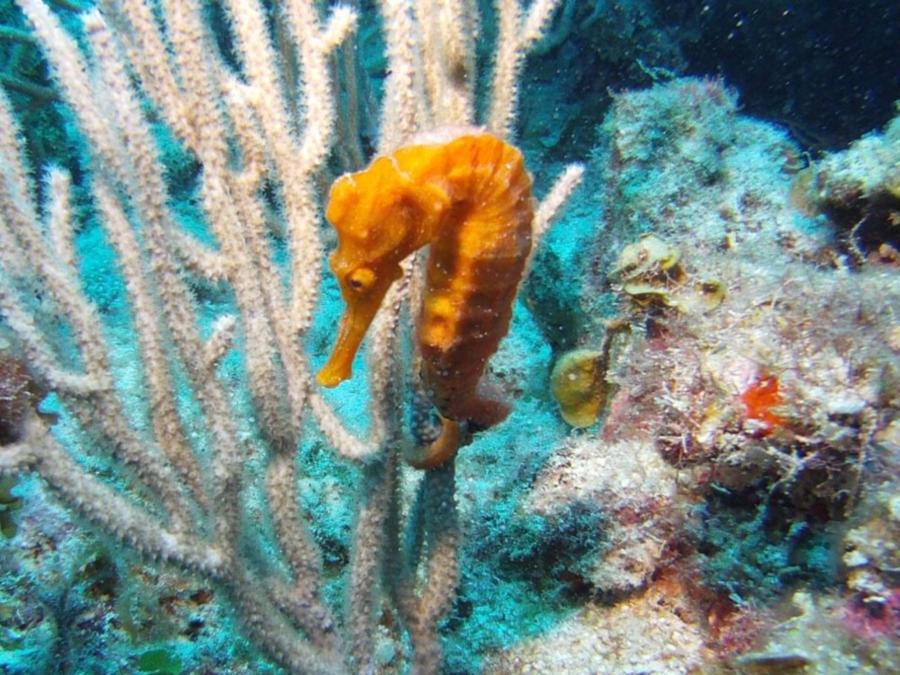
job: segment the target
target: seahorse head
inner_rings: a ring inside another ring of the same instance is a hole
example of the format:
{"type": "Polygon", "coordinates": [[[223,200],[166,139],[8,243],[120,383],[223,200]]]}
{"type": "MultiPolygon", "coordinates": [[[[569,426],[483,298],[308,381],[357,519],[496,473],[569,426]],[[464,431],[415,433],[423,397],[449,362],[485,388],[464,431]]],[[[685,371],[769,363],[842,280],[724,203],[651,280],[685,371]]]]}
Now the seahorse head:
{"type": "Polygon", "coordinates": [[[335,386],[351,376],[352,362],[366,332],[392,283],[402,276],[401,262],[415,250],[427,244],[437,222],[441,218],[449,199],[444,191],[434,185],[418,180],[401,168],[393,157],[379,157],[364,171],[342,176],[332,185],[325,216],[338,233],[338,246],[329,258],[330,266],[339,283],[346,308],[338,332],[337,342],[329,359],[316,377],[323,386],[335,386]]]}

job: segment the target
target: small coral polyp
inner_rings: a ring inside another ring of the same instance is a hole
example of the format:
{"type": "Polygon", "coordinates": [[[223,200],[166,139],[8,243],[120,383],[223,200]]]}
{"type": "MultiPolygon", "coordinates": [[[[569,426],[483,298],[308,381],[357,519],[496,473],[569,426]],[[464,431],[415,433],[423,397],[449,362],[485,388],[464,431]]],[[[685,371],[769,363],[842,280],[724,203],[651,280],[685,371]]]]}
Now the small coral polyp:
{"type": "Polygon", "coordinates": [[[738,397],[745,408],[745,420],[752,422],[752,432],[758,437],[764,437],[770,435],[776,428],[784,427],[786,420],[776,412],[784,403],[779,387],[779,380],[773,375],[761,375],[738,397]]]}

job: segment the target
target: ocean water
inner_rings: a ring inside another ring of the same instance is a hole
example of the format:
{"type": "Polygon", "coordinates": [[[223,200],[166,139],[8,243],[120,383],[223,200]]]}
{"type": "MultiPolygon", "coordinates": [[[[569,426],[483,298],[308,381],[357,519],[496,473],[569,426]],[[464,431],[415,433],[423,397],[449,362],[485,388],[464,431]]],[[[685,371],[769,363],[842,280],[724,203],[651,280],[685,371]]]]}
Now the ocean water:
{"type": "Polygon", "coordinates": [[[900,671],[900,92],[899,7],[889,2],[505,0],[305,2],[301,0],[0,0],[0,673],[891,673],[900,671]]]}

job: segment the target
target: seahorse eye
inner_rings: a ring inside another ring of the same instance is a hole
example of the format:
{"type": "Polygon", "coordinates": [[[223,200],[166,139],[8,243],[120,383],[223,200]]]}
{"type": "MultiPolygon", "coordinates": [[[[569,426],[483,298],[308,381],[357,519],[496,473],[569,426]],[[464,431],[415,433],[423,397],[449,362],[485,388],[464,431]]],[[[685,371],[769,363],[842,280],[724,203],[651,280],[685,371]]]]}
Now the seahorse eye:
{"type": "Polygon", "coordinates": [[[368,268],[358,268],[349,274],[348,278],[348,282],[351,288],[358,291],[364,291],[368,289],[374,284],[376,277],[374,271],[368,268]]]}

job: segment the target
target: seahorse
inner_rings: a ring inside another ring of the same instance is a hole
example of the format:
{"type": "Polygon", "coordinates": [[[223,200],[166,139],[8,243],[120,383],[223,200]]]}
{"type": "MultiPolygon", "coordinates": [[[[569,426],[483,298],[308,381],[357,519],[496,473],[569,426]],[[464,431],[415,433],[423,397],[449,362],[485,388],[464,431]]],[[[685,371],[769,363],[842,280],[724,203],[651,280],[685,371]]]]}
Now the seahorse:
{"type": "Polygon", "coordinates": [[[333,387],[350,377],[354,357],[391,284],[401,277],[401,262],[418,249],[430,245],[424,294],[417,329],[423,385],[442,420],[442,435],[418,457],[408,458],[413,467],[436,468],[457,454],[462,425],[481,430],[501,422],[509,414],[509,406],[479,386],[488,361],[508,331],[513,305],[531,248],[534,210],[530,178],[519,150],[488,132],[470,131],[451,139],[426,139],[398,149],[392,155],[376,157],[366,169],[338,178],[331,188],[325,216],[338,233],[338,246],[328,259],[346,304],[333,353],[316,377],[322,386],[333,387]]]}

